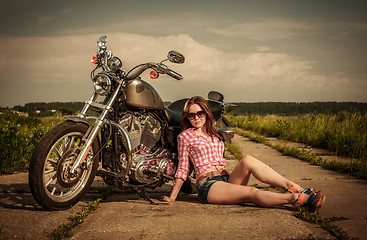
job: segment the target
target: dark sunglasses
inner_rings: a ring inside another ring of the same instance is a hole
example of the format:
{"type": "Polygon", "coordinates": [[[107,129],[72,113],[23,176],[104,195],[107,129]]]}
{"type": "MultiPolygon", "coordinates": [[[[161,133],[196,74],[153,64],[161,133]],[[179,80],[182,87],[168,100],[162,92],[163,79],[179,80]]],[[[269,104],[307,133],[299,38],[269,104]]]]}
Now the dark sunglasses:
{"type": "Polygon", "coordinates": [[[197,116],[200,118],[204,118],[206,115],[205,111],[199,111],[195,113],[188,113],[188,118],[191,120],[195,119],[196,115],[197,116]]]}

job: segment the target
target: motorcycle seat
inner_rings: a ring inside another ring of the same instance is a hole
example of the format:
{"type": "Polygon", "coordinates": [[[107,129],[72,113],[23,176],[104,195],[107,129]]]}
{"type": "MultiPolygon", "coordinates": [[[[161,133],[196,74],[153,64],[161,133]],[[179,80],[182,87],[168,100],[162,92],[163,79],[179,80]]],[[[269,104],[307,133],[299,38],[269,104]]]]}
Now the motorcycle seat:
{"type": "Polygon", "coordinates": [[[169,105],[168,107],[164,108],[164,110],[165,114],[170,126],[180,126],[180,123],[183,110],[185,104],[188,99],[186,98],[187,99],[182,99],[174,102],[169,105]]]}
{"type": "MultiPolygon", "coordinates": [[[[170,126],[180,126],[180,123],[183,110],[185,104],[188,99],[189,98],[185,98],[174,102],[164,109],[165,114],[170,126]]],[[[207,101],[212,113],[215,120],[217,120],[221,117],[223,110],[223,104],[220,102],[208,99],[207,101]]]]}

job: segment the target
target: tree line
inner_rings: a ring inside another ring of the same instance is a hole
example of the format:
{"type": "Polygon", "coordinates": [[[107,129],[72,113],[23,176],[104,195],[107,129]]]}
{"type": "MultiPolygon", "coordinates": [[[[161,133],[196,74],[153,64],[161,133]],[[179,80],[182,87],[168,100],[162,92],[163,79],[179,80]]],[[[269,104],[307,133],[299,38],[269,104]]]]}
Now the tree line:
{"type": "MultiPolygon", "coordinates": [[[[230,103],[236,105],[229,113],[232,115],[255,114],[264,115],[271,114],[287,116],[294,115],[299,115],[311,113],[320,114],[318,113],[327,114],[334,114],[343,111],[354,112],[367,113],[367,103],[353,102],[299,102],[301,103],[293,102],[257,102],[253,103],[239,102],[230,103]]],[[[26,113],[30,116],[35,117],[53,116],[60,112],[63,115],[71,115],[76,114],[81,110],[84,105],[84,102],[53,102],[49,103],[41,102],[36,102],[34,103],[28,103],[23,106],[17,105],[10,109],[8,108],[1,108],[0,111],[9,110],[13,110],[26,113]]],[[[171,102],[165,102],[163,105],[168,106],[171,102]]]]}
{"type": "Polygon", "coordinates": [[[293,102],[259,102],[251,103],[237,102],[231,103],[237,106],[230,111],[231,116],[232,115],[254,114],[263,115],[272,114],[286,116],[296,115],[300,115],[312,113],[317,114],[334,114],[342,111],[353,112],[367,113],[367,103],[353,102],[299,102],[301,103],[293,102]]]}

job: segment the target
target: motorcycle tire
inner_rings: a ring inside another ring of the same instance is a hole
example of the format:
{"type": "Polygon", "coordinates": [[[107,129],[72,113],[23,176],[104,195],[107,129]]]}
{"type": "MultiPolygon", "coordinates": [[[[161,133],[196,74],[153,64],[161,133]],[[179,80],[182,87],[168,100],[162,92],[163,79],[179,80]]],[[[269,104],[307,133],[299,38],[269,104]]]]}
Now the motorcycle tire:
{"type": "Polygon", "coordinates": [[[70,169],[77,157],[84,143],[83,138],[88,129],[88,125],[82,123],[78,123],[70,121],[64,121],[51,128],[41,139],[34,151],[31,159],[29,173],[29,183],[32,194],[36,201],[44,208],[48,210],[60,210],[67,209],[78,203],[89,189],[97,172],[99,156],[93,156],[99,151],[99,145],[97,140],[94,141],[88,154],[81,166],[74,175],[69,173],[70,169]]]}

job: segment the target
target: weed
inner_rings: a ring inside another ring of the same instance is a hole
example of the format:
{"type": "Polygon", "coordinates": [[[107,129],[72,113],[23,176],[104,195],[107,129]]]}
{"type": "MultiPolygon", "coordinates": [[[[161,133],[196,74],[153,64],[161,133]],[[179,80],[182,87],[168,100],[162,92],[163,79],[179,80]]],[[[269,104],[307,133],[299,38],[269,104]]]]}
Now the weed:
{"type": "Polygon", "coordinates": [[[367,162],[367,114],[342,111],[335,114],[308,114],[297,116],[289,116],[265,115],[267,116],[255,115],[227,116],[230,121],[237,127],[252,131],[262,135],[269,136],[291,141],[303,143],[316,147],[324,148],[343,156],[355,158],[363,162],[367,162]]]}
{"type": "Polygon", "coordinates": [[[242,151],[240,147],[237,144],[233,143],[226,143],[225,141],[225,145],[226,147],[233,156],[237,159],[242,159],[243,157],[242,151]]]}
{"type": "Polygon", "coordinates": [[[311,213],[308,212],[301,209],[298,209],[294,214],[294,216],[304,221],[306,221],[310,223],[316,224],[320,226],[338,239],[345,240],[350,239],[349,235],[341,228],[337,226],[331,224],[331,222],[343,220],[347,220],[349,218],[341,217],[335,217],[329,218],[318,216],[317,214],[311,213]]]}
{"type": "Polygon", "coordinates": [[[90,202],[86,205],[86,206],[82,208],[82,210],[78,215],[74,212],[73,212],[71,217],[69,218],[70,222],[67,224],[63,224],[61,225],[53,231],[51,239],[55,240],[57,239],[61,239],[66,237],[70,237],[73,235],[71,231],[73,228],[82,223],[83,223],[84,219],[92,212],[96,210],[99,204],[102,200],[102,198],[99,198],[95,200],[90,202]]]}
{"type": "Polygon", "coordinates": [[[334,171],[361,179],[367,179],[367,163],[355,160],[349,163],[343,163],[335,161],[327,161],[323,159],[319,156],[315,154],[313,154],[310,150],[300,149],[296,147],[289,147],[279,144],[274,145],[269,142],[266,137],[260,135],[255,133],[238,128],[235,128],[235,132],[240,135],[248,138],[253,141],[264,144],[273,148],[277,150],[283,154],[287,156],[291,156],[308,162],[315,165],[321,166],[326,169],[334,171]]]}

